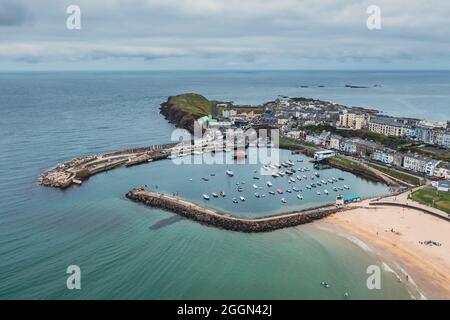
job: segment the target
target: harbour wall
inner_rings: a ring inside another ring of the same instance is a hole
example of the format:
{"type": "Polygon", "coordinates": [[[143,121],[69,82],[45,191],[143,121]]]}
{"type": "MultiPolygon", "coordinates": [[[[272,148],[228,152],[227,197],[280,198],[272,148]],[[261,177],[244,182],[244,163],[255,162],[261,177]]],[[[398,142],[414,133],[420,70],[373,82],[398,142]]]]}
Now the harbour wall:
{"type": "Polygon", "coordinates": [[[200,223],[227,230],[249,233],[254,233],[267,232],[308,223],[312,222],[338,212],[346,209],[333,205],[325,206],[318,208],[258,218],[243,218],[220,212],[171,196],[151,191],[146,190],[142,188],[137,188],[129,191],[126,195],[127,198],[144,204],[151,207],[157,208],[175,213],[181,216],[200,223]]]}

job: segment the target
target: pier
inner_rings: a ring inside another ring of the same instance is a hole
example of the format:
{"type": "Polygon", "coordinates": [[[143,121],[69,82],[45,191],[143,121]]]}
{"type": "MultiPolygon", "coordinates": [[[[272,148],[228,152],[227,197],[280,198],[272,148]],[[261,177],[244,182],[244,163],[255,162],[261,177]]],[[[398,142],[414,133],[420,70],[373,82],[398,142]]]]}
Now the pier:
{"type": "Polygon", "coordinates": [[[348,208],[338,207],[334,205],[328,205],[317,208],[257,218],[243,218],[213,210],[176,197],[140,188],[136,188],[129,191],[126,195],[127,198],[144,204],[151,207],[157,208],[175,213],[181,216],[200,223],[227,230],[249,233],[267,232],[308,223],[312,222],[343,210],[348,210],[348,208]]]}

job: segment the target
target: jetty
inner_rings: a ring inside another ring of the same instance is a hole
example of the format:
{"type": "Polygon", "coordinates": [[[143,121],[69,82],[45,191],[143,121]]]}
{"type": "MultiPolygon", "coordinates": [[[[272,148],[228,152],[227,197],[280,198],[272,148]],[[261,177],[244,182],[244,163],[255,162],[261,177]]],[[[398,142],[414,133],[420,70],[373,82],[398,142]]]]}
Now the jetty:
{"type": "Polygon", "coordinates": [[[273,231],[275,230],[299,225],[309,223],[344,210],[348,210],[348,208],[340,207],[333,205],[328,205],[312,209],[256,218],[248,218],[240,217],[221,212],[181,199],[177,197],[160,193],[142,188],[136,188],[129,191],[126,195],[127,199],[142,203],[148,206],[172,212],[189,219],[207,225],[227,230],[249,233],[256,233],[273,231]]]}
{"type": "Polygon", "coordinates": [[[135,148],[92,156],[87,156],[73,159],[58,165],[44,172],[39,179],[39,183],[44,186],[59,188],[64,189],[74,184],[79,185],[91,176],[98,173],[114,169],[121,166],[128,167],[148,162],[165,159],[169,156],[172,149],[177,143],[171,143],[169,144],[155,145],[139,148],[135,148]]]}

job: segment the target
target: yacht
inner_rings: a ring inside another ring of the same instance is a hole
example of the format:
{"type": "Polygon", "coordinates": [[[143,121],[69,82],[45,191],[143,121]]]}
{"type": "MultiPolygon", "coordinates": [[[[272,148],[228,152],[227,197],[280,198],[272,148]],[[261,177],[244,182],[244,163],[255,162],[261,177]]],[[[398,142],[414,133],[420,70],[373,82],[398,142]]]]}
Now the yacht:
{"type": "Polygon", "coordinates": [[[203,194],[203,198],[206,200],[210,200],[210,199],[209,195],[205,194],[203,194]]]}

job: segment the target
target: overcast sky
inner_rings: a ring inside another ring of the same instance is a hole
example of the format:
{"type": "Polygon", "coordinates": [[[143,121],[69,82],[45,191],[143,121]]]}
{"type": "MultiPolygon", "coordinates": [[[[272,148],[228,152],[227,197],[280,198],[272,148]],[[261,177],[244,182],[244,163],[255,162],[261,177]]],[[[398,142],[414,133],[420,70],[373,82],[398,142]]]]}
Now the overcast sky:
{"type": "Polygon", "coordinates": [[[450,69],[450,0],[444,0],[259,0],[29,0],[0,0],[0,71],[17,70],[129,69],[136,70],[183,69],[450,69]],[[67,30],[66,25],[66,7],[76,3],[81,9],[81,30],[67,30]],[[372,4],[381,7],[381,30],[370,30],[366,27],[367,7],[372,4]]]}

